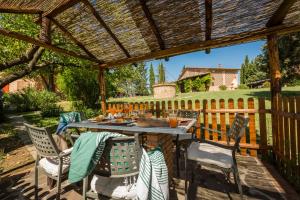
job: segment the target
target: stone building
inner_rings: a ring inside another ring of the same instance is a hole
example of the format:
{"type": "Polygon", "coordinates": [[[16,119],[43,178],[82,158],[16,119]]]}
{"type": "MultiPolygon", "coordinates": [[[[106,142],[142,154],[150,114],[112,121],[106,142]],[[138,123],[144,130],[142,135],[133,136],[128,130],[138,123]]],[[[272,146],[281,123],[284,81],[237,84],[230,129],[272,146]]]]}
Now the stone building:
{"type": "MultiPolygon", "coordinates": [[[[190,79],[194,80],[198,77],[201,77],[205,75],[210,74],[212,78],[212,80],[211,84],[209,88],[209,91],[218,91],[221,85],[225,85],[227,88],[227,90],[233,90],[237,88],[238,86],[238,73],[240,69],[236,68],[228,68],[220,67],[220,66],[215,68],[203,67],[184,67],[177,81],[179,82],[180,81],[190,79]]],[[[183,85],[179,85],[181,92],[184,92],[183,85]]]]}

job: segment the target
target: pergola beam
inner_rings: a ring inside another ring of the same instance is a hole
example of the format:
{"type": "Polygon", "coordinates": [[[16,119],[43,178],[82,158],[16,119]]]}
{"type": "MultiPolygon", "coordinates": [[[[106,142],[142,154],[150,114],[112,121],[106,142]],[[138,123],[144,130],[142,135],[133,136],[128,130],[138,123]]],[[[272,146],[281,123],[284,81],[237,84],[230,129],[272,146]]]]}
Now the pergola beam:
{"type": "Polygon", "coordinates": [[[178,46],[164,50],[153,52],[138,57],[134,57],[120,60],[115,62],[106,63],[105,67],[114,67],[120,65],[132,63],[147,60],[158,58],[162,58],[196,51],[213,48],[223,47],[225,46],[237,44],[249,42],[266,38],[266,36],[275,33],[279,35],[282,35],[294,32],[300,31],[300,25],[287,26],[282,25],[269,28],[265,28],[248,32],[232,35],[217,39],[206,41],[199,42],[191,44],[178,46]]]}
{"type": "Polygon", "coordinates": [[[81,0],[85,5],[91,11],[94,16],[107,32],[111,37],[124,53],[129,59],[131,57],[129,53],[119,40],[115,35],[104,21],[100,15],[98,13],[91,3],[87,0],[81,0]]]}
{"type": "MultiPolygon", "coordinates": [[[[89,56],[79,54],[75,53],[75,52],[60,48],[39,40],[19,33],[1,28],[0,29],[0,35],[3,35],[12,38],[27,42],[35,45],[49,49],[56,52],[71,56],[78,58],[89,60],[95,62],[99,62],[99,61],[89,57],[89,56]]],[[[100,64],[102,64],[101,62],[100,64]]]]}
{"type": "Polygon", "coordinates": [[[49,17],[53,18],[59,14],[63,12],[69,8],[80,2],[80,0],[61,0],[63,1],[59,4],[53,9],[43,13],[42,16],[43,17],[49,17]]]}
{"type": "Polygon", "coordinates": [[[282,24],[283,21],[287,14],[289,10],[297,0],[284,0],[279,7],[272,16],[269,20],[266,25],[266,27],[270,27],[275,26],[282,24]]]}
{"type": "MultiPolygon", "coordinates": [[[[206,41],[211,40],[212,26],[212,16],[213,18],[212,11],[212,0],[205,0],[205,23],[206,21],[205,26],[206,26],[205,29],[205,39],[206,41]]],[[[207,54],[210,53],[210,49],[206,49],[205,51],[207,54]]]]}
{"type": "Polygon", "coordinates": [[[1,7],[0,9],[0,13],[6,13],[23,14],[42,14],[43,11],[41,10],[39,10],[35,8],[24,8],[14,7],[10,7],[0,6],[1,7]]]}
{"type": "Polygon", "coordinates": [[[151,29],[155,35],[158,43],[160,47],[161,50],[164,50],[165,49],[165,45],[163,40],[159,32],[159,30],[155,23],[155,22],[146,4],[146,0],[140,0],[140,4],[148,21],[150,25],[151,29]]]}
{"type": "MultiPolygon", "coordinates": [[[[84,46],[84,45],[73,36],[70,32],[55,19],[53,18],[51,18],[51,20],[61,31],[61,32],[71,40],[79,47],[90,57],[96,60],[98,59],[84,46]]],[[[102,63],[104,62],[99,60],[98,63],[102,63]]]]}

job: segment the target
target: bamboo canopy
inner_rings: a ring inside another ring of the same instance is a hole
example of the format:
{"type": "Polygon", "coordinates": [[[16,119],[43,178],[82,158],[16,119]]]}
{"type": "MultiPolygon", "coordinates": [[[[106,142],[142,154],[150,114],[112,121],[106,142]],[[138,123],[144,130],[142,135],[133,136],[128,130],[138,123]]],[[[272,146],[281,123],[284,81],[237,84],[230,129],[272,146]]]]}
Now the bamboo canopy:
{"type": "Polygon", "coordinates": [[[241,43],[261,39],[271,34],[283,34],[300,31],[300,0],[177,0],[73,0],[0,0],[0,13],[14,13],[37,14],[40,23],[41,18],[49,18],[53,24],[82,50],[80,54],[44,42],[21,34],[0,28],[0,34],[25,41],[68,55],[90,60],[104,67],[110,67],[157,58],[162,58],[204,49],[207,53],[212,48],[241,43]]]}

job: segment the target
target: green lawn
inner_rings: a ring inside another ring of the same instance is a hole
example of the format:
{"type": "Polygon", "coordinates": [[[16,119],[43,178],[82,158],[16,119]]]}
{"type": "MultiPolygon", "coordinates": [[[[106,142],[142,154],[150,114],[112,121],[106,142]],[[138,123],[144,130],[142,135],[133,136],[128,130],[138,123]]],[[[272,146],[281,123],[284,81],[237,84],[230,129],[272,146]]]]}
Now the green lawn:
{"type": "Polygon", "coordinates": [[[50,127],[51,132],[52,131],[56,131],[55,130],[58,124],[59,120],[59,118],[57,117],[42,117],[39,112],[29,112],[22,114],[22,115],[28,123],[32,124],[39,127],[50,127]]]}
{"type": "MultiPolygon", "coordinates": [[[[193,100],[200,99],[198,100],[209,99],[214,99],[218,100],[222,98],[226,100],[230,98],[236,100],[239,98],[248,98],[250,97],[257,98],[261,97],[270,98],[270,89],[266,88],[262,88],[264,89],[248,89],[240,90],[240,89],[232,91],[223,91],[205,92],[183,93],[178,94],[175,98],[169,99],[160,99],[159,101],[174,100],[193,100]]],[[[110,102],[135,102],[154,101],[158,101],[158,100],[159,99],[155,99],[151,96],[139,96],[141,97],[119,98],[111,98],[107,101],[110,102]]],[[[295,86],[297,87],[284,87],[283,90],[282,95],[285,96],[299,96],[300,94],[300,86],[295,86]]]]}

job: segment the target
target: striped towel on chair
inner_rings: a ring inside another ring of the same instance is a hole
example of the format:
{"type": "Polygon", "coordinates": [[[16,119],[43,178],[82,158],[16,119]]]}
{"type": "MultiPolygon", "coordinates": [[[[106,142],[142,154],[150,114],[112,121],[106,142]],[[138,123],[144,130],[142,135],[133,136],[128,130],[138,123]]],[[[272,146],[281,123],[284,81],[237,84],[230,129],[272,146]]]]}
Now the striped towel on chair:
{"type": "Polygon", "coordinates": [[[157,148],[147,153],[143,148],[143,153],[140,164],[140,171],[136,186],[137,196],[139,200],[168,200],[169,198],[168,172],[166,164],[164,158],[163,154],[160,148],[157,148]]]}

